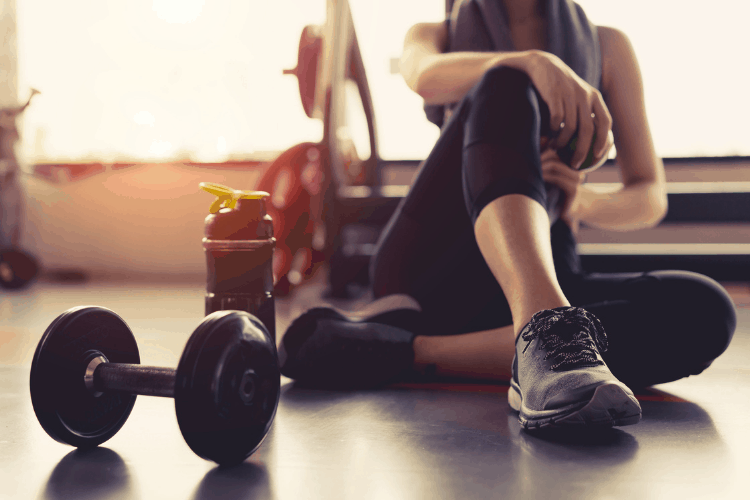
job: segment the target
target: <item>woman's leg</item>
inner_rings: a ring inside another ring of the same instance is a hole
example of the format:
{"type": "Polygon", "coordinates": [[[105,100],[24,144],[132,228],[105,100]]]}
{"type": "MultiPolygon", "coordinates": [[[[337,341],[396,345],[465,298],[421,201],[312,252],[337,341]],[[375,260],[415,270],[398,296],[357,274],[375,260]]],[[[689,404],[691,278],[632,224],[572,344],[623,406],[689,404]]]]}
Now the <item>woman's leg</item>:
{"type": "MultiPolygon", "coordinates": [[[[463,319],[463,326],[474,319],[478,311],[474,308],[472,317],[444,300],[446,292],[461,293],[476,307],[484,308],[488,300],[497,300],[492,288],[476,288],[475,280],[482,279],[497,282],[510,312],[516,338],[511,366],[510,406],[519,411],[519,420],[526,428],[553,425],[629,425],[640,421],[641,409],[631,390],[614,377],[601,358],[604,334],[600,321],[588,311],[570,306],[558,281],[551,243],[547,193],[541,170],[540,141],[542,134],[548,135],[549,111],[524,72],[500,67],[487,72],[462,103],[457,115],[463,124],[463,151],[461,165],[463,199],[470,221],[470,237],[459,243],[460,247],[478,249],[473,260],[487,266],[483,274],[466,274],[466,261],[457,261],[433,270],[427,281],[442,279],[444,286],[434,286],[418,299],[428,320],[444,322],[446,316],[456,315],[463,319]]],[[[416,195],[403,203],[401,215],[412,215],[412,222],[427,223],[436,215],[429,212],[435,205],[414,204],[416,195]],[[428,211],[422,217],[413,217],[419,209],[428,211]]],[[[420,363],[430,342],[422,340],[415,343],[415,360],[420,363]]],[[[441,240],[427,239],[426,252],[442,251],[441,240]]],[[[407,267],[380,268],[389,274],[408,271],[407,267]]],[[[382,293],[381,282],[375,281],[375,294],[382,293]]],[[[424,286],[422,275],[413,283],[424,286]]]]}
{"type": "Polygon", "coordinates": [[[445,335],[503,326],[513,321],[507,295],[527,297],[514,301],[514,316],[523,317],[528,310],[566,304],[557,284],[550,246],[550,212],[554,214],[556,207],[556,189],[542,180],[539,147],[540,135],[547,132],[548,111],[524,73],[507,68],[498,68],[488,72],[462,103],[444,130],[434,149],[423,164],[408,194],[384,231],[371,267],[373,290],[376,297],[397,293],[408,293],[419,302],[425,314],[424,334],[445,335]],[[488,307],[494,309],[494,319],[482,314],[488,307]],[[480,317],[489,319],[489,323],[477,322],[480,317]]]}
{"type": "MultiPolygon", "coordinates": [[[[708,277],[691,272],[666,270],[638,273],[594,274],[567,277],[563,282],[563,289],[573,304],[593,313],[602,323],[607,334],[608,348],[603,357],[613,374],[630,387],[644,387],[676,380],[703,372],[728,347],[736,327],[736,313],[734,304],[724,288],[708,277]]],[[[514,343],[509,341],[512,324],[499,329],[451,336],[435,337],[418,336],[415,340],[416,366],[423,369],[431,365],[438,375],[505,381],[510,380],[510,362],[514,353],[514,343]]]]}
{"type": "Polygon", "coordinates": [[[593,274],[584,277],[579,285],[572,288],[568,295],[574,303],[588,303],[585,307],[600,319],[608,335],[609,347],[603,357],[614,374],[625,383],[634,387],[643,387],[672,381],[700,373],[728,348],[736,327],[736,312],[732,299],[723,287],[711,278],[693,272],[674,270],[661,270],[641,273],[593,274]]]}
{"type": "Polygon", "coordinates": [[[488,91],[478,94],[467,118],[464,149],[464,188],[466,204],[474,223],[474,234],[483,257],[508,299],[516,335],[526,325],[534,314],[542,310],[570,306],[558,282],[554,266],[550,236],[550,220],[547,209],[546,191],[543,187],[539,146],[542,129],[546,130],[549,119],[547,109],[525,73],[502,68],[496,74],[490,73],[486,75],[488,91]],[[494,172],[503,167],[514,174],[505,178],[498,177],[494,172]],[[515,116],[514,121],[497,120],[498,116],[515,116]],[[505,98],[498,98],[499,92],[508,92],[505,98]]]}
{"type": "Polygon", "coordinates": [[[381,234],[370,268],[372,288],[375,298],[393,294],[408,294],[418,301],[423,310],[424,324],[420,332],[432,335],[448,335],[470,331],[477,328],[465,328],[472,318],[485,308],[488,303],[499,298],[498,313],[510,319],[510,311],[506,304],[502,312],[504,298],[500,288],[483,259],[474,239],[471,219],[466,210],[462,190],[462,173],[463,115],[467,105],[465,101],[443,130],[434,148],[423,163],[407,194],[381,234]]]}
{"type": "Polygon", "coordinates": [[[549,232],[549,220],[546,211],[535,201],[523,195],[508,195],[493,201],[482,210],[475,224],[475,235],[482,254],[507,297],[511,310],[515,334],[517,335],[534,314],[542,310],[570,306],[558,282],[554,267],[549,232]]]}
{"type": "Polygon", "coordinates": [[[511,324],[501,328],[456,335],[434,336],[417,336],[414,341],[414,370],[421,374],[432,373],[439,376],[507,382],[512,378],[511,368],[515,350],[514,326],[511,324]]]}
{"type": "MultiPolygon", "coordinates": [[[[512,323],[511,311],[504,294],[478,247],[474,233],[474,222],[480,209],[500,196],[517,194],[529,196],[529,202],[538,204],[535,213],[545,209],[547,188],[542,179],[539,155],[540,124],[550,121],[548,116],[540,118],[539,99],[525,74],[514,70],[500,68],[489,72],[469,94],[442,133],[432,152],[423,164],[410,190],[384,231],[371,266],[374,297],[406,293],[418,301],[423,311],[417,328],[377,315],[372,324],[347,322],[345,317],[329,309],[313,309],[295,320],[288,329],[278,349],[282,374],[296,379],[335,384],[343,378],[353,386],[389,380],[412,369],[414,361],[414,333],[445,335],[484,330],[512,323]],[[493,127],[489,138],[503,147],[499,152],[483,146],[481,132],[485,127],[493,127]],[[488,100],[499,102],[502,109],[490,109],[484,102],[488,100]],[[481,123],[488,117],[492,118],[489,123],[481,123]]],[[[519,241],[507,243],[518,250],[524,243],[519,241]]],[[[549,233],[549,219],[546,215],[535,220],[544,220],[549,233]]]]}
{"type": "MultiPolygon", "coordinates": [[[[615,376],[630,387],[644,387],[676,380],[701,372],[728,347],[736,328],[736,310],[731,298],[723,287],[714,280],[694,272],[665,270],[635,273],[583,273],[573,233],[563,221],[557,221],[551,229],[551,240],[557,273],[562,289],[573,305],[589,310],[602,322],[608,338],[608,349],[602,356],[615,376]]],[[[431,366],[438,375],[505,381],[510,380],[510,362],[514,353],[514,344],[509,341],[512,324],[498,329],[443,337],[418,336],[415,340],[416,364],[419,370],[431,366]]],[[[490,324],[492,310],[483,313],[487,318],[477,320],[478,324],[490,324]]]]}
{"type": "MultiPolygon", "coordinates": [[[[474,318],[473,324],[490,329],[457,335],[443,335],[439,336],[421,335],[417,336],[414,341],[415,361],[415,370],[423,373],[428,371],[442,376],[501,381],[508,382],[511,377],[511,365],[515,351],[515,329],[510,316],[498,316],[493,303],[474,318]],[[497,325],[504,321],[505,326],[491,328],[490,325],[497,325]]],[[[580,259],[576,247],[577,242],[570,228],[562,220],[558,220],[550,230],[550,239],[555,269],[566,295],[578,289],[582,281],[582,273],[580,259]]]]}

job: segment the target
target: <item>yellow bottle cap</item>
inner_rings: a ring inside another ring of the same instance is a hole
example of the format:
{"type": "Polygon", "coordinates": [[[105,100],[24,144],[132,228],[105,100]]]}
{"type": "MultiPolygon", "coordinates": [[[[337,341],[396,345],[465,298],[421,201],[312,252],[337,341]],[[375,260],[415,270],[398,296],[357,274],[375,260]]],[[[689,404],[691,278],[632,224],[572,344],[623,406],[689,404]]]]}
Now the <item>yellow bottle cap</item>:
{"type": "Polygon", "coordinates": [[[208,182],[201,182],[199,185],[202,190],[214,195],[218,198],[213,201],[209,209],[210,213],[216,213],[222,208],[227,208],[234,209],[238,200],[243,199],[251,199],[260,200],[271,195],[269,193],[262,191],[236,190],[220,184],[208,182]]]}

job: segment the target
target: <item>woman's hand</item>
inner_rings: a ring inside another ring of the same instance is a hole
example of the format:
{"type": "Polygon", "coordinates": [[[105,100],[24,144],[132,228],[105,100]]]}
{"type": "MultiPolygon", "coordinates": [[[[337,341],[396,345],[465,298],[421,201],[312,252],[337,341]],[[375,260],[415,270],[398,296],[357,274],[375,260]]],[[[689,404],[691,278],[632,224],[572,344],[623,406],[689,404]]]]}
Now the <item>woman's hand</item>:
{"type": "Polygon", "coordinates": [[[551,142],[550,146],[557,150],[567,144],[576,132],[578,138],[575,151],[570,164],[575,169],[579,168],[587,156],[595,130],[594,154],[595,158],[602,158],[610,148],[612,119],[600,92],[582,79],[560,59],[555,55],[543,51],[533,50],[526,54],[524,68],[539,93],[549,108],[551,117],[549,126],[554,133],[560,132],[551,142]]]}
{"type": "Polygon", "coordinates": [[[567,223],[570,228],[577,229],[581,204],[581,195],[585,188],[581,187],[585,180],[586,174],[581,172],[576,171],[562,161],[554,150],[548,149],[541,153],[543,180],[554,185],[559,187],[563,192],[564,196],[561,209],[560,218],[567,223]]]}

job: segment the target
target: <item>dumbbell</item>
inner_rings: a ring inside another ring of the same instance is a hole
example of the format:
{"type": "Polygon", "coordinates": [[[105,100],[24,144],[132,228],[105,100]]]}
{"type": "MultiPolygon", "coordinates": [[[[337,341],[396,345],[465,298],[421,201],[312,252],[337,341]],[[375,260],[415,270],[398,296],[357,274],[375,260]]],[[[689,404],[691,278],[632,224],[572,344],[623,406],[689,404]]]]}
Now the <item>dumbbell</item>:
{"type": "Polygon", "coordinates": [[[258,448],[267,434],[275,415],[280,393],[280,377],[275,343],[264,326],[255,316],[243,311],[217,311],[207,316],[189,338],[176,369],[142,366],[134,336],[124,320],[111,310],[93,305],[71,308],[56,318],[46,330],[35,351],[30,374],[30,390],[33,407],[41,426],[54,440],[80,448],[96,447],[115,435],[129,416],[138,394],[174,398],[178,425],[187,444],[197,455],[222,465],[241,463],[258,448]]]}

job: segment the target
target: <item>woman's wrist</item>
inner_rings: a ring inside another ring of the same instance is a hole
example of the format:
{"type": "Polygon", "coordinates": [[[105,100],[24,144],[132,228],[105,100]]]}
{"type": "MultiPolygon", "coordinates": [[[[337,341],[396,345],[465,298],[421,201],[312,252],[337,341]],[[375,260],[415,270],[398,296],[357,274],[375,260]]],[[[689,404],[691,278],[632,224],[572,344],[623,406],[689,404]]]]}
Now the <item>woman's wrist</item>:
{"type": "Polygon", "coordinates": [[[603,199],[612,193],[604,193],[593,190],[593,189],[585,184],[579,185],[578,202],[572,215],[572,217],[578,220],[584,220],[591,218],[591,214],[595,211],[597,203],[601,203],[603,199]]]}
{"type": "Polygon", "coordinates": [[[537,50],[526,50],[528,51],[508,52],[498,52],[494,57],[487,61],[485,67],[485,71],[498,66],[502,66],[514,68],[528,73],[533,64],[538,52],[537,50]]]}

